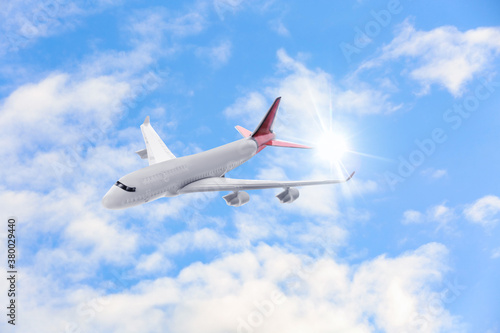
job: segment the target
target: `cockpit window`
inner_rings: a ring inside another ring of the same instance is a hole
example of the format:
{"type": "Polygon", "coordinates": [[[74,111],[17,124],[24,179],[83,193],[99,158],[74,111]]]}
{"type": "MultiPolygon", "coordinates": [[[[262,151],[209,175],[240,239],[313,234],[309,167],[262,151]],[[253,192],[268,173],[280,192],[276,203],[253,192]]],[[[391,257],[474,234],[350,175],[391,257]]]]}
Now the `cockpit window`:
{"type": "Polygon", "coordinates": [[[117,186],[122,189],[129,192],[134,192],[136,191],[136,187],[129,187],[125,185],[119,181],[118,180],[115,184],[115,186],[117,186]]]}

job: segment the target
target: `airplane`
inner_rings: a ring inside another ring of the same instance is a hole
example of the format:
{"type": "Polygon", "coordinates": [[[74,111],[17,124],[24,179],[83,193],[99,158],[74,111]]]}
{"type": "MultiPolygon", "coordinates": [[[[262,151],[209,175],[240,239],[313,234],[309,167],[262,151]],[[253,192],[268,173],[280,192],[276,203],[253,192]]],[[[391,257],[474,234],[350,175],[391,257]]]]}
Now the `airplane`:
{"type": "Polygon", "coordinates": [[[217,191],[229,191],[233,192],[222,197],[229,206],[239,207],[249,202],[250,195],[242,190],[253,190],[275,188],[280,188],[284,190],[276,196],[281,203],[291,203],[299,197],[299,191],[294,187],[341,183],[349,181],[355,173],[342,180],[275,181],[235,179],[225,177],[226,173],[247,161],[268,146],[299,148],[312,148],[307,146],[281,140],[277,140],[272,129],[275,117],[282,97],[278,97],[274,102],[256,129],[252,132],[240,126],[235,127],[244,138],[203,152],[178,158],[170,151],[151,125],[149,115],[140,127],[144,138],[146,148],[136,152],[141,158],[149,160],[149,166],[133,172],[119,179],[109,190],[102,199],[102,205],[109,209],[123,209],[143,204],[164,197],[172,197],[187,193],[217,191]]]}

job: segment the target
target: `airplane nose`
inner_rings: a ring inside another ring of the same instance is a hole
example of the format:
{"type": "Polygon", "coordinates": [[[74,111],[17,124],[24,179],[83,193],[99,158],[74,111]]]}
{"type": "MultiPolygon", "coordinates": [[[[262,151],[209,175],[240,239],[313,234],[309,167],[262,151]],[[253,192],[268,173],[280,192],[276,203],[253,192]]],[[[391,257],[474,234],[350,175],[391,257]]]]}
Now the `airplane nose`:
{"type": "Polygon", "coordinates": [[[107,208],[108,209],[116,209],[120,208],[117,200],[116,195],[113,195],[114,190],[112,187],[106,194],[103,198],[101,202],[103,207],[107,208]]]}
{"type": "Polygon", "coordinates": [[[111,209],[111,201],[109,197],[109,194],[107,194],[103,197],[102,202],[102,206],[108,209],[111,209]]]}

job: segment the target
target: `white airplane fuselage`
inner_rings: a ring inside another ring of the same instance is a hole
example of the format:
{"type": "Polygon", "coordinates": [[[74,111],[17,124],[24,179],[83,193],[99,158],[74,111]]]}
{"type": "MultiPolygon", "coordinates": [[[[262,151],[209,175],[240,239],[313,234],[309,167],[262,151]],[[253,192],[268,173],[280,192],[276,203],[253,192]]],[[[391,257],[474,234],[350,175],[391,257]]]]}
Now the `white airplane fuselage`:
{"type": "Polygon", "coordinates": [[[221,177],[231,170],[247,161],[257,153],[258,143],[252,138],[248,137],[197,154],[176,158],[148,166],[120,178],[118,182],[125,186],[121,187],[113,185],[102,200],[102,205],[109,209],[121,209],[135,206],[164,197],[171,197],[182,194],[178,191],[188,184],[201,179],[212,177],[221,177]]]}

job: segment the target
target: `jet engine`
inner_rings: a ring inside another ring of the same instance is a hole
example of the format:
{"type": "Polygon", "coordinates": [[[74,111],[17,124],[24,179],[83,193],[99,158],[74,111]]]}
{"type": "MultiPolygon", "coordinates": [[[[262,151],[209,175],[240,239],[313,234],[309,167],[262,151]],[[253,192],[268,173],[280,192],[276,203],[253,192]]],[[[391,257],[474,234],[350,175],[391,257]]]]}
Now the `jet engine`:
{"type": "Polygon", "coordinates": [[[289,188],[287,188],[282,192],[275,196],[280,200],[281,203],[291,203],[296,200],[299,196],[299,192],[298,189],[291,187],[289,188]]]}
{"type": "Polygon", "coordinates": [[[223,199],[226,201],[227,205],[237,207],[241,206],[249,202],[250,198],[249,194],[246,192],[241,191],[237,191],[230,194],[223,196],[223,199]]]}

